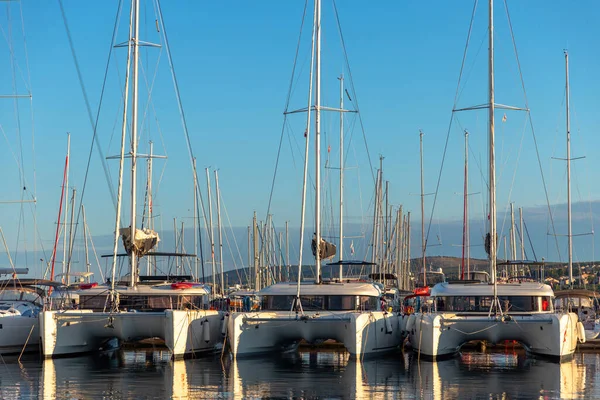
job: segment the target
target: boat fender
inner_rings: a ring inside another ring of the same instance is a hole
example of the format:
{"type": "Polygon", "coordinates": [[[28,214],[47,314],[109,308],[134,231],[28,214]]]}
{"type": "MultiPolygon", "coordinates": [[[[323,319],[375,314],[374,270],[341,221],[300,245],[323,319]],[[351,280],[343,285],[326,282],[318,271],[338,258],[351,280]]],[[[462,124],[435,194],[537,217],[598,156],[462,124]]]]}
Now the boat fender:
{"type": "Polygon", "coordinates": [[[206,343],[210,342],[210,324],[208,320],[209,319],[205,319],[203,325],[203,339],[206,343]]]}
{"type": "Polygon", "coordinates": [[[578,339],[580,343],[585,343],[586,341],[585,330],[584,326],[582,322],[578,322],[577,325],[577,331],[578,339]]]}
{"type": "Polygon", "coordinates": [[[408,318],[408,320],[406,324],[406,331],[409,332],[411,331],[414,326],[415,320],[416,319],[415,314],[411,314],[408,318]]]}
{"type": "Polygon", "coordinates": [[[222,321],[221,333],[223,336],[226,335],[227,326],[228,318],[229,318],[227,313],[222,320],[223,322],[222,321]]]}
{"type": "Polygon", "coordinates": [[[385,324],[386,334],[390,334],[393,332],[392,325],[390,319],[390,318],[384,316],[385,324]]]}

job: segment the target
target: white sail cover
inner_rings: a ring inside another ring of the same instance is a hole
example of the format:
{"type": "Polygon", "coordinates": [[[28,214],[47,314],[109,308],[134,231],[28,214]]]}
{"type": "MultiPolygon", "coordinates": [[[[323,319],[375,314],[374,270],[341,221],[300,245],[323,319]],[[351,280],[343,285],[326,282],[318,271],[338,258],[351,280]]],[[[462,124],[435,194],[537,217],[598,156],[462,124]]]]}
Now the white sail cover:
{"type": "Polygon", "coordinates": [[[153,249],[157,245],[160,240],[158,233],[149,229],[135,229],[135,236],[132,242],[131,233],[131,228],[121,228],[119,232],[120,232],[126,252],[130,255],[132,251],[139,257],[143,256],[153,249]]]}

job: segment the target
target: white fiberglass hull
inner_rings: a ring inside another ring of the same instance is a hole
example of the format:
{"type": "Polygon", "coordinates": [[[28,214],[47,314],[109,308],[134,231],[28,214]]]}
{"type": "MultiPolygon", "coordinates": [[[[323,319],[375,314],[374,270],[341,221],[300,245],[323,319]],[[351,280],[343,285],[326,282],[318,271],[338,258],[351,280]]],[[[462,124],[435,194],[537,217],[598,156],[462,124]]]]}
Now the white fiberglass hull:
{"type": "Polygon", "coordinates": [[[346,311],[332,312],[307,312],[301,317],[297,317],[295,313],[283,311],[262,311],[253,313],[234,313],[229,317],[228,326],[228,335],[231,351],[234,357],[254,355],[287,349],[303,340],[312,343],[330,339],[343,343],[350,354],[354,356],[370,355],[394,350],[398,348],[401,342],[398,316],[391,313],[378,311],[372,312],[350,312],[346,311]]]}
{"type": "Polygon", "coordinates": [[[573,313],[560,314],[556,313],[542,313],[522,315],[511,315],[504,320],[486,315],[471,315],[447,313],[417,313],[410,316],[411,320],[407,324],[410,343],[414,351],[431,358],[437,358],[456,354],[464,343],[474,340],[485,340],[494,344],[506,340],[515,340],[521,343],[529,353],[556,358],[564,358],[574,355],[578,340],[577,315],[573,313]]]}
{"type": "Polygon", "coordinates": [[[40,328],[39,335],[41,339],[43,356],[47,358],[56,356],[73,355],[97,351],[110,339],[116,338],[122,341],[131,341],[154,337],[162,338],[175,359],[189,354],[216,351],[222,343],[222,325],[226,322],[219,311],[189,311],[169,310],[162,312],[93,312],[89,310],[70,310],[65,312],[49,311],[40,313],[40,328]]]}
{"type": "Polygon", "coordinates": [[[16,315],[14,316],[5,316],[0,318],[0,354],[12,354],[19,353],[23,351],[37,351],[39,344],[39,322],[38,318],[33,316],[27,317],[16,315]]]}

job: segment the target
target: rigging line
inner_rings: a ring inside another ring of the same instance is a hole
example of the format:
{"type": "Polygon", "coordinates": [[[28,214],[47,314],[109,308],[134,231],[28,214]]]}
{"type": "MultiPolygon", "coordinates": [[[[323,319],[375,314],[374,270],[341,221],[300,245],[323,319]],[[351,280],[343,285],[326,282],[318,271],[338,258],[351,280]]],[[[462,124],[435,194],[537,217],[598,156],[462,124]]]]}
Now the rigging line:
{"type": "MultiPolygon", "coordinates": [[[[160,3],[160,0],[156,0],[155,2],[161,28],[164,39],[165,48],[175,91],[181,121],[185,136],[188,154],[193,167],[193,173],[197,182],[198,178],[197,171],[193,161],[195,158],[192,147],[189,132],[187,126],[187,122],[183,108],[178,82],[175,74],[175,70],[168,39],[160,3]]],[[[197,190],[200,194],[200,186],[198,181],[197,183],[197,190]]],[[[202,198],[200,195],[199,197],[204,211],[204,207],[202,198]]],[[[204,213],[205,221],[207,216],[204,213]]]]}
{"type": "MultiPolygon", "coordinates": [[[[74,62],[80,85],[86,106],[89,120],[93,130],[93,135],[84,176],[84,180],[79,202],[83,202],[87,186],[87,180],[89,173],[94,146],[95,145],[101,160],[106,180],[111,196],[115,210],[117,209],[116,196],[112,187],[110,175],[106,161],[98,139],[97,131],[100,113],[104,97],[108,73],[112,52],[112,48],[115,43],[118,27],[118,23],[122,8],[122,0],[119,0],[111,42],[101,91],[99,104],[97,110],[95,119],[94,119],[84,83],[83,78],[68,23],[62,0],[58,0],[71,52],[74,62]]],[[[81,215],[81,208],[79,208],[73,235],[76,235],[81,215]]],[[[69,250],[68,262],[70,263],[72,258],[73,248],[69,250]]]]}
{"type": "Polygon", "coordinates": [[[364,142],[370,169],[371,174],[373,182],[375,182],[375,176],[373,173],[373,165],[370,154],[368,144],[366,139],[365,130],[362,118],[359,107],[358,98],[356,94],[353,78],[346,49],[346,47],[342,31],[338,12],[335,0],[333,0],[333,5],[335,13],[336,20],[344,55],[344,59],[346,64],[346,70],[347,68],[350,83],[350,87],[353,95],[355,107],[357,112],[360,125],[364,142]]]}
{"type": "MultiPolygon", "coordinates": [[[[520,79],[523,92],[526,109],[529,110],[529,105],[522,72],[520,61],[517,50],[511,19],[506,0],[504,0],[505,9],[510,30],[511,37],[517,63],[520,79]]],[[[550,212],[550,206],[549,197],[544,175],[536,137],[530,112],[526,111],[528,116],[534,142],[536,154],[545,195],[548,211],[550,212]]],[[[556,229],[553,217],[550,213],[550,217],[553,233],[555,237],[555,243],[559,258],[561,260],[560,250],[556,233],[556,229]]]]}
{"type": "MultiPolygon", "coordinates": [[[[21,124],[19,108],[19,99],[15,96],[13,100],[13,107],[15,115],[17,143],[18,155],[21,166],[19,169],[19,181],[21,188],[26,188],[26,183],[24,169],[24,164],[23,149],[21,133],[21,124]]],[[[16,72],[16,56],[14,53],[12,34],[11,4],[7,3],[8,35],[8,44],[11,56],[10,61],[13,91],[17,95],[16,72]]],[[[24,191],[21,189],[21,201],[19,209],[19,220],[18,224],[15,251],[15,257],[18,252],[22,225],[23,227],[24,240],[26,244],[26,232],[24,228],[24,205],[23,201],[24,191]]],[[[25,250],[26,264],[27,266],[27,253],[25,250]]]]}
{"type": "MultiPolygon", "coordinates": [[[[115,209],[117,208],[116,197],[111,181],[110,173],[107,165],[106,160],[99,142],[97,129],[98,127],[100,111],[102,106],[112,52],[112,48],[115,43],[119,18],[121,13],[123,0],[119,0],[118,7],[113,30],[113,35],[109,49],[109,53],[104,75],[103,83],[100,94],[100,99],[95,118],[94,119],[84,82],[68,23],[62,0],[58,0],[65,29],[71,52],[74,62],[80,86],[85,102],[89,120],[93,131],[93,135],[84,177],[84,181],[80,199],[83,200],[87,183],[93,150],[95,144],[103,168],[105,177],[115,209]]],[[[77,221],[79,221],[81,211],[78,211],[77,221]]]]}
{"type": "Polygon", "coordinates": [[[463,54],[463,56],[459,73],[459,77],[455,94],[454,104],[454,108],[456,108],[460,94],[461,94],[462,90],[460,90],[461,79],[462,79],[464,68],[466,61],[467,54],[472,32],[474,21],[478,0],[475,0],[472,12],[470,23],[468,30],[467,38],[463,54]]]}
{"type": "MultiPolygon", "coordinates": [[[[308,0],[306,0],[304,5],[303,14],[300,27],[300,31],[298,36],[298,40],[296,49],[290,82],[284,110],[284,114],[288,111],[290,102],[294,79],[297,63],[299,52],[302,33],[305,21],[308,2],[308,0]]],[[[288,117],[284,115],[284,121],[283,121],[280,139],[275,165],[275,170],[273,175],[266,214],[268,215],[270,211],[275,186],[275,182],[278,170],[279,160],[281,155],[281,151],[284,133],[285,133],[285,125],[288,117]]],[[[306,111],[310,113],[310,110],[306,111]]]]}
{"type": "MultiPolygon", "coordinates": [[[[426,237],[423,252],[426,252],[434,213],[437,202],[438,195],[441,182],[442,172],[445,162],[448,146],[450,134],[452,128],[454,117],[454,112],[452,112],[448,128],[440,167],[440,171],[438,177],[433,202],[429,219],[426,237]]],[[[460,69],[453,109],[455,109],[457,104],[459,93],[461,80],[463,72],[473,27],[475,12],[478,1],[475,0],[470,23],[467,35],[467,40],[466,42],[460,69]]]]}
{"type": "MultiPolygon", "coordinates": [[[[37,202],[35,202],[37,195],[37,183],[36,178],[37,172],[36,168],[35,143],[35,124],[32,92],[31,85],[31,76],[27,42],[25,31],[23,11],[22,2],[19,2],[19,12],[21,20],[21,30],[23,41],[25,62],[27,75],[27,79],[25,84],[30,94],[29,99],[30,108],[31,128],[32,169],[33,175],[33,196],[34,203],[29,205],[33,217],[34,229],[34,234],[33,243],[34,247],[33,251],[36,252],[37,241],[37,237],[41,237],[39,234],[39,228],[37,224],[37,202]]],[[[44,259],[46,256],[43,244],[39,243],[44,259]]]]}
{"type": "MultiPolygon", "coordinates": [[[[510,203],[515,182],[517,174],[518,164],[523,148],[524,139],[525,135],[526,119],[524,122],[519,149],[517,155],[516,165],[514,171],[513,176],[508,195],[508,202],[510,203]]],[[[504,227],[507,221],[508,205],[505,209],[502,225],[500,231],[500,235],[501,237],[504,230],[504,227]]]]}
{"type": "Polygon", "coordinates": [[[534,260],[535,261],[537,261],[537,256],[534,249],[527,226],[527,225],[524,221],[523,223],[524,229],[530,246],[533,254],[534,260]]]}
{"type": "MultiPolygon", "coordinates": [[[[236,236],[232,226],[228,212],[225,204],[223,201],[221,193],[218,194],[221,196],[221,204],[223,209],[225,213],[225,216],[229,225],[231,233],[238,255],[241,264],[243,265],[244,263],[243,258],[240,251],[239,246],[237,242],[236,236]]],[[[232,258],[233,260],[233,252],[230,250],[232,258]]],[[[236,271],[237,269],[237,263],[236,265],[236,271]]],[[[238,278],[239,276],[239,271],[238,273],[238,278]]]]}

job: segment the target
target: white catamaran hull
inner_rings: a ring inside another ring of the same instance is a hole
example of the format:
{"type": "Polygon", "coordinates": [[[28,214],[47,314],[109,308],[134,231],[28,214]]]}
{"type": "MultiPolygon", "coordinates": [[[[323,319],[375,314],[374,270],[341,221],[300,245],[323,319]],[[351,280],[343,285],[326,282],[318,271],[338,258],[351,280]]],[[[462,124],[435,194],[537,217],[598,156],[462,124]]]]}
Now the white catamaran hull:
{"type": "Polygon", "coordinates": [[[173,358],[180,358],[189,354],[215,351],[222,345],[223,337],[221,333],[225,321],[222,313],[215,311],[169,310],[162,312],[93,312],[89,310],[72,310],[63,312],[49,311],[40,313],[40,326],[39,335],[41,339],[43,356],[47,358],[55,356],[72,355],[97,351],[110,339],[116,338],[122,341],[133,341],[146,338],[157,337],[164,339],[166,345],[172,353],[173,358]]]}
{"type": "Polygon", "coordinates": [[[5,316],[0,319],[0,354],[12,354],[19,353],[23,351],[34,351],[38,349],[39,343],[39,327],[38,318],[33,316],[27,317],[18,315],[16,316],[5,316]]]}
{"type": "Polygon", "coordinates": [[[521,343],[529,353],[545,356],[560,358],[571,356],[576,349],[578,338],[578,319],[576,314],[572,313],[559,314],[551,313],[543,314],[511,315],[503,321],[495,317],[453,314],[449,313],[416,313],[408,323],[410,343],[414,351],[418,352],[422,355],[434,358],[455,355],[464,343],[474,340],[485,340],[495,344],[505,340],[515,340],[521,343]]]}
{"type": "Polygon", "coordinates": [[[330,339],[343,343],[349,353],[355,356],[369,355],[398,349],[401,339],[398,316],[388,312],[364,312],[360,313],[343,311],[337,312],[310,312],[301,317],[294,313],[279,311],[265,311],[254,313],[234,313],[230,316],[228,324],[228,335],[232,356],[252,355],[287,349],[303,340],[312,343],[330,339]]]}

